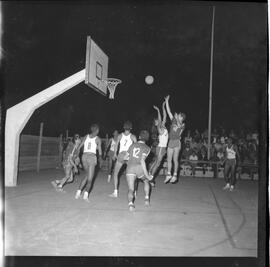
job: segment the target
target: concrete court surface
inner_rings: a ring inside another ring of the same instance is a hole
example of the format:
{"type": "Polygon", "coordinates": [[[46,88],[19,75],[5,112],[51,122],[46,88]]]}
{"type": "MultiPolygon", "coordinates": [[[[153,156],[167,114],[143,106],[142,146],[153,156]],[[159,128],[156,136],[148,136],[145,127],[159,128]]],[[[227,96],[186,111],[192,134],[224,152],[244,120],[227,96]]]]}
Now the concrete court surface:
{"type": "Polygon", "coordinates": [[[61,170],[44,170],[39,173],[33,172],[20,172],[17,187],[6,187],[5,192],[5,256],[29,255],[46,256],[192,256],[208,256],[257,257],[257,245],[258,181],[242,180],[238,181],[235,192],[222,191],[224,179],[180,177],[180,181],[176,184],[163,184],[164,177],[160,176],[156,179],[157,185],[152,191],[150,208],[144,206],[144,200],[143,183],[139,184],[138,196],[135,202],[136,208],[135,213],[127,210],[127,184],[123,174],[120,179],[120,195],[116,200],[108,196],[113,190],[113,183],[107,184],[107,173],[99,171],[88,203],[81,199],[74,200],[75,192],[84,174],[83,170],[73,184],[66,185],[65,192],[56,192],[50,182],[56,178],[60,178],[64,175],[61,170]]]}

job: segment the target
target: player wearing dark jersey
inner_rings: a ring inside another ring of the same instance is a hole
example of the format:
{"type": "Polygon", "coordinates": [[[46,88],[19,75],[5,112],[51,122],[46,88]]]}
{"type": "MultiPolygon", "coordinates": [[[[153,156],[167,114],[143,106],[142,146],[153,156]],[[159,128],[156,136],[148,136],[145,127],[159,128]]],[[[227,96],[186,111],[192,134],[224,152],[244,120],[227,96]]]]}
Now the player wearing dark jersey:
{"type": "Polygon", "coordinates": [[[79,150],[78,148],[81,142],[81,140],[79,136],[75,136],[72,141],[70,140],[65,150],[64,149],[62,165],[65,172],[65,177],[60,180],[55,180],[51,182],[54,187],[55,187],[57,191],[63,191],[63,189],[64,185],[68,183],[72,183],[74,179],[74,174],[78,173],[78,169],[77,166],[78,166],[80,162],[79,157],[79,150]]]}
{"type": "Polygon", "coordinates": [[[127,155],[128,159],[126,172],[126,176],[128,185],[128,202],[129,210],[132,211],[135,209],[134,200],[135,183],[137,178],[144,182],[145,200],[145,205],[149,205],[150,186],[149,181],[153,178],[149,174],[147,170],[145,160],[150,153],[150,149],[145,143],[149,138],[149,134],[147,130],[142,130],[139,137],[139,141],[133,144],[129,147],[127,155]]]}
{"type": "Polygon", "coordinates": [[[170,182],[173,183],[177,181],[178,163],[178,159],[181,148],[181,135],[185,128],[185,122],[184,124],[185,117],[186,117],[184,113],[176,113],[173,115],[170,109],[169,102],[169,100],[170,96],[168,95],[165,99],[167,112],[171,121],[171,125],[169,135],[169,141],[167,151],[167,162],[168,166],[167,171],[167,175],[165,180],[164,183],[170,182]],[[172,162],[174,163],[174,171],[173,176],[171,176],[172,162]]]}

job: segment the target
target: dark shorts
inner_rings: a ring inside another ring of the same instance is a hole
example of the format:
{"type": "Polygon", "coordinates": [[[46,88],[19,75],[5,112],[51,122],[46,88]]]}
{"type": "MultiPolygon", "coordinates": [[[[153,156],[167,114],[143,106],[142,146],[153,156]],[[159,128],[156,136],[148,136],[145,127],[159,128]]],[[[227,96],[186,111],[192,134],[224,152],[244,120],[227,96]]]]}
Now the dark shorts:
{"type": "Polygon", "coordinates": [[[84,153],[82,156],[82,162],[84,169],[88,169],[91,166],[96,166],[97,164],[97,158],[95,154],[91,153],[84,153]]]}
{"type": "Polygon", "coordinates": [[[156,147],[156,156],[162,158],[163,158],[166,153],[166,147],[158,147],[160,146],[156,147]]]}
{"type": "Polygon", "coordinates": [[[111,160],[112,159],[114,155],[114,151],[109,150],[111,151],[108,152],[108,156],[111,160]]]}
{"type": "Polygon", "coordinates": [[[236,165],[236,159],[226,159],[225,164],[225,166],[230,167],[235,167],[236,165]]]}
{"type": "Polygon", "coordinates": [[[74,159],[74,163],[78,166],[80,163],[80,159],[81,158],[77,157],[74,159]]]}
{"type": "Polygon", "coordinates": [[[122,163],[126,163],[128,161],[126,160],[125,159],[125,158],[127,154],[127,152],[125,151],[123,151],[119,153],[117,159],[118,162],[124,164],[122,163]]]}
{"type": "Polygon", "coordinates": [[[144,177],[144,173],[141,165],[129,165],[128,167],[127,165],[126,174],[127,175],[134,175],[138,178],[140,178],[140,179],[144,177]]]}
{"type": "Polygon", "coordinates": [[[169,140],[168,147],[169,148],[181,148],[181,143],[179,139],[174,139],[176,140],[169,140]]]}

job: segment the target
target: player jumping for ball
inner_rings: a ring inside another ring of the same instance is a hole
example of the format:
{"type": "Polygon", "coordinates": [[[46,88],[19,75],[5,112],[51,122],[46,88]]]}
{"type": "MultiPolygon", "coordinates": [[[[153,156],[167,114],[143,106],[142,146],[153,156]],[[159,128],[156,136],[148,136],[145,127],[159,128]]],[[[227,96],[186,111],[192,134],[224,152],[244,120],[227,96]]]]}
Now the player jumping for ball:
{"type": "MultiPolygon", "coordinates": [[[[156,146],[156,151],[155,160],[150,169],[150,173],[152,178],[154,178],[156,172],[162,161],[165,154],[166,154],[166,150],[168,141],[168,132],[165,126],[167,116],[165,108],[165,100],[162,105],[163,113],[163,118],[161,121],[161,115],[159,109],[155,106],[153,106],[156,111],[157,109],[158,117],[154,122],[156,127],[157,127],[159,135],[158,137],[159,141],[157,148],[156,146]]],[[[154,180],[152,180],[150,185],[154,186],[155,184],[154,180]]]]}
{"type": "Polygon", "coordinates": [[[126,158],[127,152],[130,146],[137,141],[136,136],[131,133],[132,125],[131,121],[126,121],[124,124],[123,129],[124,127],[124,132],[123,132],[119,135],[115,146],[116,148],[114,152],[114,157],[112,158],[116,159],[116,160],[113,177],[114,177],[114,192],[109,196],[117,198],[118,196],[118,189],[119,179],[118,175],[122,167],[126,162],[126,158]],[[119,143],[120,144],[119,153],[117,157],[117,150],[119,143]]]}
{"type": "Polygon", "coordinates": [[[150,148],[145,144],[149,139],[149,132],[143,129],[140,133],[138,142],[134,143],[130,146],[126,155],[128,159],[126,173],[126,177],[128,185],[128,202],[129,210],[132,211],[135,209],[134,201],[135,197],[135,190],[136,182],[137,178],[143,181],[144,185],[145,199],[145,205],[149,207],[150,201],[150,187],[149,180],[153,179],[149,174],[147,170],[145,160],[150,152],[150,148]]]}
{"type": "Polygon", "coordinates": [[[169,141],[167,151],[167,165],[168,163],[167,171],[167,175],[165,181],[164,179],[164,183],[170,182],[174,184],[177,180],[178,164],[179,166],[178,159],[181,148],[181,135],[185,128],[185,124],[184,121],[186,117],[187,116],[183,113],[176,113],[172,114],[169,104],[169,100],[170,96],[169,95],[165,97],[165,99],[167,112],[171,121],[171,125],[169,135],[169,141]],[[174,164],[174,170],[173,177],[171,174],[172,164],[172,160],[174,164]]]}
{"type": "Polygon", "coordinates": [[[79,146],[81,142],[81,140],[79,136],[75,136],[72,141],[70,140],[65,150],[64,149],[62,165],[65,172],[65,177],[60,180],[56,180],[51,182],[54,187],[55,187],[57,191],[63,191],[63,189],[64,185],[68,183],[72,183],[74,179],[74,175],[79,172],[78,171],[77,165],[78,166],[80,162],[79,157],[79,146]]]}
{"type": "Polygon", "coordinates": [[[102,154],[101,145],[101,140],[98,136],[99,131],[99,127],[97,124],[93,124],[90,128],[91,133],[86,135],[83,139],[81,145],[80,143],[79,149],[83,146],[84,146],[82,158],[83,167],[87,173],[85,178],[82,181],[76,193],[75,198],[76,199],[80,198],[82,192],[85,187],[85,191],[83,197],[84,200],[89,201],[88,197],[92,186],[92,182],[95,170],[95,168],[97,164],[97,159],[96,152],[98,149],[100,159],[102,154]]]}

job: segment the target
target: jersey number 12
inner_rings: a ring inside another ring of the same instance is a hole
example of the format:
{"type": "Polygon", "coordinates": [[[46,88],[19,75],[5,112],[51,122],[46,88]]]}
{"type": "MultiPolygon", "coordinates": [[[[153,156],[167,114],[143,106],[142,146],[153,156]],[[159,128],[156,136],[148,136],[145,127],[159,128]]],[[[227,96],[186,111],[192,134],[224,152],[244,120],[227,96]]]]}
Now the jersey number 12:
{"type": "Polygon", "coordinates": [[[139,158],[140,148],[134,148],[133,151],[133,157],[138,158],[139,158]]]}

